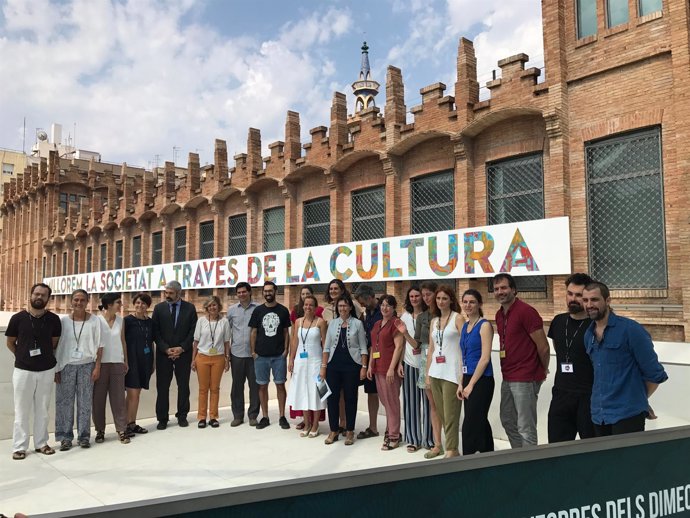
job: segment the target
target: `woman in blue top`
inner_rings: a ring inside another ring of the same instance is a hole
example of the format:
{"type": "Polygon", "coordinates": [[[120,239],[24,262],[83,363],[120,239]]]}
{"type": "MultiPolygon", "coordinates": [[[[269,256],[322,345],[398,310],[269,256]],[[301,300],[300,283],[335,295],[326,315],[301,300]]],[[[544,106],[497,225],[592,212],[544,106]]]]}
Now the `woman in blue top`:
{"type": "Polygon", "coordinates": [[[457,392],[458,398],[464,400],[465,414],[461,430],[463,455],[484,452],[494,451],[494,445],[492,431],[488,418],[488,414],[495,386],[491,361],[491,351],[493,336],[493,329],[490,323],[483,318],[482,297],[478,290],[470,289],[463,293],[461,301],[462,308],[468,320],[462,327],[460,343],[462,355],[462,364],[463,381],[457,392]]]}

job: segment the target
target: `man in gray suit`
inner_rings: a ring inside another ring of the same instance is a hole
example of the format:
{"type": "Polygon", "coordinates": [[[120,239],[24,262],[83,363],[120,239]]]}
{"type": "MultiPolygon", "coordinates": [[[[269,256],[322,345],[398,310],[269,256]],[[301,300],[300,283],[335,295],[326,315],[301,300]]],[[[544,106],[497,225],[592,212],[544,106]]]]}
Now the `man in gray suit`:
{"type": "Polygon", "coordinates": [[[155,305],[152,316],[153,326],[153,336],[156,343],[156,384],[157,388],[156,415],[158,421],[157,430],[163,430],[167,427],[169,408],[169,388],[174,374],[176,380],[178,391],[176,416],[179,426],[184,427],[188,426],[187,416],[190,406],[190,397],[189,382],[191,369],[192,349],[193,338],[197,320],[197,314],[194,305],[181,299],[181,284],[176,281],[169,281],[165,287],[165,301],[155,305]]]}

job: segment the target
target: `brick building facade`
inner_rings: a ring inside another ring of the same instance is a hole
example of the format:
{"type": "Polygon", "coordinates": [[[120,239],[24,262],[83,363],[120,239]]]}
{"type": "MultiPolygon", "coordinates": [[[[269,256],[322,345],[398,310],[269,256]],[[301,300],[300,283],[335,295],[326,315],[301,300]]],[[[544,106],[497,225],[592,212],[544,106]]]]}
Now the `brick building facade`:
{"type": "MultiPolygon", "coordinates": [[[[392,66],[387,70],[385,108],[367,107],[349,119],[345,95],[337,92],[333,98],[329,125],[312,128],[310,142],[301,143],[299,114],[288,111],[284,141],[269,144],[270,156],[262,157],[259,130],[249,129],[246,153],[234,156],[234,167],[229,166],[225,141],[216,139],[214,165],[201,168],[198,156],[190,152],[185,176],[176,175],[172,162],[159,174],[126,166],[60,159],[54,154],[37,166],[31,166],[5,190],[1,211],[5,224],[0,272],[5,309],[16,310],[26,303],[28,286],[42,277],[183,260],[389,236],[566,215],[570,216],[572,271],[588,271],[611,286],[616,311],[643,322],[656,339],[682,341],[690,338],[690,227],[687,214],[690,117],[690,12],[685,0],[551,0],[543,3],[545,80],[539,83],[540,69],[524,69],[528,57],[520,53],[500,61],[501,77],[487,83],[491,99],[480,101],[473,43],[461,38],[457,56],[457,80],[450,91],[440,82],[421,89],[422,104],[409,108],[413,121],[407,122],[402,71],[392,66]]],[[[520,280],[521,296],[535,305],[546,319],[564,310],[564,277],[537,277],[520,280]]],[[[456,281],[459,291],[472,286],[486,294],[485,312],[490,315],[497,309],[485,278],[456,281]]],[[[403,296],[407,282],[388,282],[385,290],[403,296]]],[[[285,287],[284,298],[293,302],[298,289],[285,287]]],[[[186,297],[198,303],[208,294],[191,292],[186,297]]],[[[57,310],[66,310],[65,296],[54,301],[57,310]]],[[[215,292],[233,301],[233,296],[220,289],[215,292]]]]}

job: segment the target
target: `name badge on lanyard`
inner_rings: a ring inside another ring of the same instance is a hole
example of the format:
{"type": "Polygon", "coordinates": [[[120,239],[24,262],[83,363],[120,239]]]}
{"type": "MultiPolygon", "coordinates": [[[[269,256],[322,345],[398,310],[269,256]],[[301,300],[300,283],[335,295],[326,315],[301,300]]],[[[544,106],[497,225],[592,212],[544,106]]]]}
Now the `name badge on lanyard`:
{"type": "Polygon", "coordinates": [[[374,351],[372,355],[373,359],[379,359],[381,355],[382,354],[378,351],[374,351]]]}
{"type": "Polygon", "coordinates": [[[412,349],[413,355],[420,355],[421,353],[421,348],[417,349],[414,348],[412,349]]]}
{"type": "Polygon", "coordinates": [[[573,363],[567,363],[563,362],[565,363],[561,363],[561,372],[564,373],[574,373],[573,363]]]}
{"type": "Polygon", "coordinates": [[[73,351],[72,356],[71,354],[72,359],[77,360],[81,360],[83,357],[83,352],[78,350],[74,350],[76,351],[73,351]]]}
{"type": "Polygon", "coordinates": [[[500,351],[499,355],[501,359],[504,359],[506,356],[506,351],[504,350],[500,350],[500,351]]]}
{"type": "Polygon", "coordinates": [[[442,355],[436,357],[436,363],[437,363],[441,364],[446,363],[446,357],[442,355]]]}
{"type": "Polygon", "coordinates": [[[465,374],[469,373],[468,372],[468,369],[466,365],[463,365],[462,369],[462,373],[465,374]]]}
{"type": "Polygon", "coordinates": [[[33,348],[29,350],[30,357],[33,357],[41,355],[41,350],[38,348],[33,348]]]}
{"type": "Polygon", "coordinates": [[[299,356],[301,359],[305,359],[308,358],[308,352],[306,351],[302,351],[304,352],[300,352],[299,356]]]}

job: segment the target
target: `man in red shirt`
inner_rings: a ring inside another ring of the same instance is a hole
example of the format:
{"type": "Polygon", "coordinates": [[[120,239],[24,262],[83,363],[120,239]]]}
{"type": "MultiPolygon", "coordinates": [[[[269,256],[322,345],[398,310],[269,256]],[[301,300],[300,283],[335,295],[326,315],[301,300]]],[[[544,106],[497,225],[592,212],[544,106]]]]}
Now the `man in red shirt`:
{"type": "Polygon", "coordinates": [[[503,378],[501,389],[500,418],[512,448],[537,444],[537,399],[539,391],[548,371],[550,355],[549,345],[543,329],[543,321],[536,309],[517,298],[517,287],[512,275],[501,273],[495,276],[493,280],[494,296],[501,306],[495,317],[500,343],[500,361],[503,378]]]}

